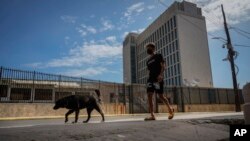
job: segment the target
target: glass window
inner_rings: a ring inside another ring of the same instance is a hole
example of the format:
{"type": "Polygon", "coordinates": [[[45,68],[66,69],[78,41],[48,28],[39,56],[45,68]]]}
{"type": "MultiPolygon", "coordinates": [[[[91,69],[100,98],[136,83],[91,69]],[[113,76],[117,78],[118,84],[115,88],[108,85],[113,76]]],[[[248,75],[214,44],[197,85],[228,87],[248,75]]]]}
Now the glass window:
{"type": "Polygon", "coordinates": [[[179,52],[177,50],[176,55],[176,59],[178,63],[179,61],[179,52]]]}
{"type": "Polygon", "coordinates": [[[178,40],[175,41],[176,50],[178,50],[179,49],[178,44],[178,40]]]}
{"type": "Polygon", "coordinates": [[[174,32],[175,36],[175,39],[177,39],[177,29],[174,30],[175,34],[174,32]]]}
{"type": "Polygon", "coordinates": [[[173,41],[172,44],[173,52],[175,52],[175,45],[173,41]]]}
{"type": "Polygon", "coordinates": [[[180,63],[178,63],[177,66],[177,73],[180,74],[180,63]]]}
{"type": "Polygon", "coordinates": [[[170,43],[169,45],[169,54],[173,53],[172,52],[172,47],[170,43]]]}
{"type": "Polygon", "coordinates": [[[172,30],[171,35],[171,41],[175,40],[174,39],[174,32],[172,30]]]}
{"type": "Polygon", "coordinates": [[[175,28],[176,26],[176,16],[173,16],[174,26],[175,28]]]}
{"type": "Polygon", "coordinates": [[[162,29],[161,31],[162,28],[160,26],[159,31],[159,38],[160,38],[162,34],[162,29]]]}
{"type": "Polygon", "coordinates": [[[171,17],[170,22],[171,31],[173,28],[173,22],[171,17]]]}
{"type": "Polygon", "coordinates": [[[176,65],[174,65],[174,75],[177,75],[176,65]]]}
{"type": "Polygon", "coordinates": [[[171,40],[170,37],[171,39],[170,32],[168,35],[168,42],[172,41],[171,40]]]}
{"type": "Polygon", "coordinates": [[[175,52],[173,55],[173,63],[176,63],[175,52]]]}
{"type": "Polygon", "coordinates": [[[166,35],[167,33],[167,24],[165,22],[164,27],[164,31],[166,35]]]}
{"type": "Polygon", "coordinates": [[[167,22],[168,26],[168,34],[170,31],[170,22],[169,24],[170,21],[167,22]]]}

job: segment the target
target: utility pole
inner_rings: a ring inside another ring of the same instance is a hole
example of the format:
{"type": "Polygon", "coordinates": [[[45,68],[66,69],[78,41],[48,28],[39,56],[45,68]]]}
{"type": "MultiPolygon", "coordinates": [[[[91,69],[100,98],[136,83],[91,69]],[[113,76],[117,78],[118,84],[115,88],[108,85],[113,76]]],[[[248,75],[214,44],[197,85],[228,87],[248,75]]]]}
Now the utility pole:
{"type": "Polygon", "coordinates": [[[231,41],[230,35],[228,29],[226,20],[224,11],[223,6],[224,5],[221,5],[222,11],[224,22],[224,26],[227,38],[227,45],[228,53],[228,57],[231,67],[232,76],[233,80],[233,84],[235,96],[235,108],[236,112],[240,112],[241,110],[239,96],[238,89],[237,80],[235,72],[235,65],[234,60],[235,52],[232,46],[231,41]]]}

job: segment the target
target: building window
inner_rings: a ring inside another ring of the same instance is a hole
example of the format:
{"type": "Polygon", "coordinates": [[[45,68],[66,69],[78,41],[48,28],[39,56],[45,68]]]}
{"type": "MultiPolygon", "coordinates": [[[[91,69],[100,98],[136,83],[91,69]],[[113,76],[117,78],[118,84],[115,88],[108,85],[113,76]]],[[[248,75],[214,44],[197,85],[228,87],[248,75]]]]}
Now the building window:
{"type": "Polygon", "coordinates": [[[172,30],[171,34],[171,38],[172,40],[170,41],[174,40],[174,32],[172,30]]]}
{"type": "Polygon", "coordinates": [[[176,65],[174,65],[174,75],[177,75],[176,65]]]}
{"type": "Polygon", "coordinates": [[[173,54],[175,51],[175,46],[174,42],[172,42],[173,54]]]}
{"type": "Polygon", "coordinates": [[[174,27],[176,27],[176,16],[173,16],[174,23],[174,27]]]}
{"type": "Polygon", "coordinates": [[[170,31],[170,26],[169,21],[167,22],[168,26],[168,34],[170,31]]]}
{"type": "Polygon", "coordinates": [[[176,50],[178,50],[178,40],[175,41],[176,50]]]}
{"type": "Polygon", "coordinates": [[[167,34],[167,23],[164,24],[165,30],[165,34],[167,34]]]}
{"type": "Polygon", "coordinates": [[[168,42],[172,41],[171,40],[170,37],[171,39],[170,32],[168,35],[168,42]]]}
{"type": "Polygon", "coordinates": [[[175,53],[174,55],[173,53],[173,62],[176,63],[175,53]]]}
{"type": "Polygon", "coordinates": [[[173,66],[171,66],[171,76],[173,76],[173,66]]]}
{"type": "Polygon", "coordinates": [[[172,52],[172,46],[173,45],[169,44],[169,54],[173,53],[172,52]]]}
{"type": "Polygon", "coordinates": [[[167,65],[171,65],[169,63],[169,55],[167,58],[167,65]]]}
{"type": "Polygon", "coordinates": [[[173,22],[171,17],[170,22],[171,31],[173,28],[173,22]]]}
{"type": "Polygon", "coordinates": [[[177,39],[177,29],[174,30],[175,34],[174,32],[175,36],[175,39],[177,39]]]}
{"type": "Polygon", "coordinates": [[[176,55],[176,61],[179,62],[179,52],[177,50],[176,55]]]}
{"type": "Polygon", "coordinates": [[[177,81],[177,77],[175,77],[175,85],[178,85],[177,81]]]}
{"type": "Polygon", "coordinates": [[[177,73],[180,74],[180,64],[178,62],[177,67],[177,73]]]}

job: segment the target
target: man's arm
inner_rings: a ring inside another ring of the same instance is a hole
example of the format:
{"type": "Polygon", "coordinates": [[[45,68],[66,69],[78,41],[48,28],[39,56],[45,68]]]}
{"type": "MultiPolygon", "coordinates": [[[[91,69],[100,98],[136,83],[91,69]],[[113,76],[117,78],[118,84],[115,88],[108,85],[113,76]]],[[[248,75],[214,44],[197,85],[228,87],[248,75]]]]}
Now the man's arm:
{"type": "Polygon", "coordinates": [[[161,54],[160,56],[160,58],[161,64],[160,62],[161,68],[161,70],[159,75],[157,79],[158,79],[158,83],[159,82],[163,80],[164,72],[165,68],[166,70],[166,63],[163,58],[161,54]]]}

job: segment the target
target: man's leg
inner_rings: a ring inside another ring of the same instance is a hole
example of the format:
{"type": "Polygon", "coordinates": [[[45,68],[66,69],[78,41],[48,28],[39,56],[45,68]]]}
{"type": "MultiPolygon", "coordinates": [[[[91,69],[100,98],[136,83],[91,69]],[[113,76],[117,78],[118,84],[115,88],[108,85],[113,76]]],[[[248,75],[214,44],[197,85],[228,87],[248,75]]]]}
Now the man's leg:
{"type": "Polygon", "coordinates": [[[162,95],[164,94],[158,94],[162,102],[165,103],[168,109],[169,113],[168,119],[172,119],[174,116],[174,109],[170,107],[170,106],[169,102],[167,98],[162,95]]]}
{"type": "Polygon", "coordinates": [[[173,112],[170,106],[169,102],[167,98],[162,95],[164,94],[158,94],[159,97],[162,102],[167,106],[169,113],[172,113],[173,112]]]}
{"type": "Polygon", "coordinates": [[[148,97],[149,108],[149,112],[150,112],[152,118],[155,118],[154,114],[153,105],[153,94],[155,93],[151,92],[149,92],[147,93],[148,97]]]}
{"type": "Polygon", "coordinates": [[[153,107],[153,96],[155,89],[152,82],[148,82],[147,85],[147,91],[148,101],[149,111],[151,115],[150,117],[145,118],[145,120],[155,120],[154,112],[153,107]]]}

